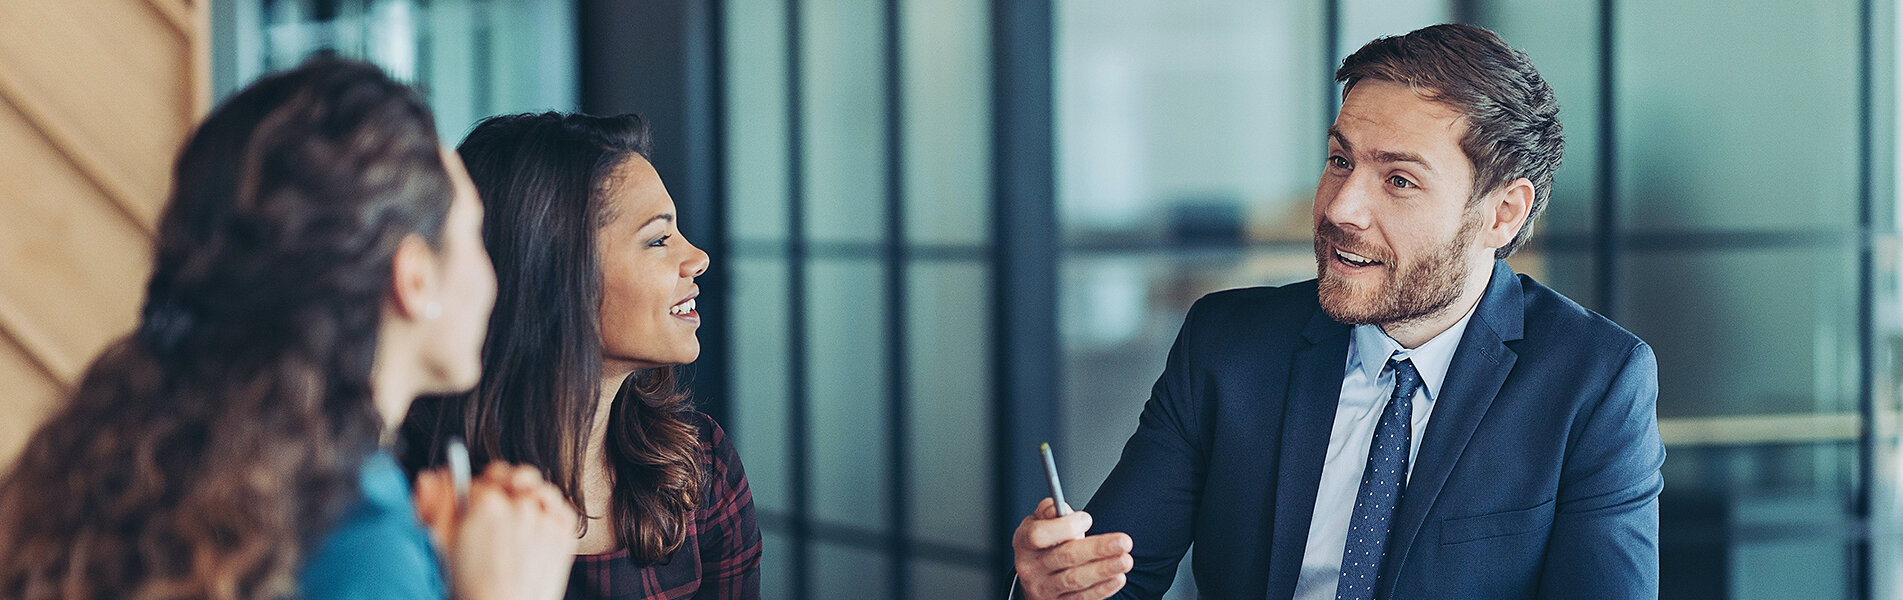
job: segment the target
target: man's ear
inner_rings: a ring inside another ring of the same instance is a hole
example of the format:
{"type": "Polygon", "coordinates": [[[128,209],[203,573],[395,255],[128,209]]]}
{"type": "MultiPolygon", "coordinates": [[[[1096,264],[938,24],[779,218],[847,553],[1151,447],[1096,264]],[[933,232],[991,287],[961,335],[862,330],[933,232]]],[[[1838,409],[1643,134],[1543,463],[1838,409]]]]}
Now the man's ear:
{"type": "Polygon", "coordinates": [[[436,254],[429,244],[418,235],[410,234],[401,239],[392,259],[393,284],[391,302],[396,313],[408,319],[420,320],[426,317],[426,307],[433,297],[438,286],[440,273],[436,254]]]}
{"type": "Polygon", "coordinates": [[[1482,230],[1479,237],[1483,246],[1489,248],[1505,247],[1521,230],[1530,213],[1535,195],[1535,189],[1529,179],[1523,177],[1514,180],[1499,190],[1491,194],[1483,201],[1482,230]]]}

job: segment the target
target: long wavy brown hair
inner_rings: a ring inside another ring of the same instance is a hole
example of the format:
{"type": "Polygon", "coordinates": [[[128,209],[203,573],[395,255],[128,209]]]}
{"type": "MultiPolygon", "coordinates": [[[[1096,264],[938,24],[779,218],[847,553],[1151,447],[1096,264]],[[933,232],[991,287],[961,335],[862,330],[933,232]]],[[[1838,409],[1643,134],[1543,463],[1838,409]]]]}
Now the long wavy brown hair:
{"type": "Polygon", "coordinates": [[[145,599],[239,599],[291,597],[305,553],[358,498],[357,469],[378,444],[382,425],[371,398],[371,374],[383,304],[392,287],[392,259],[401,239],[416,234],[435,244],[451,204],[452,190],[430,113],[413,92],[366,63],[319,58],[294,70],[263,78],[216,109],[197,129],[175,163],[175,186],[158,228],[155,264],[139,329],[110,346],[92,363],[67,404],[34,434],[0,486],[0,598],[27,600],[114,598],[145,599]]]}
{"type": "Polygon", "coordinates": [[[464,436],[477,465],[493,459],[537,466],[578,507],[585,507],[581,480],[590,426],[597,417],[609,419],[606,453],[613,480],[611,523],[638,563],[657,564],[681,547],[702,497],[698,429],[684,417],[692,408],[671,367],[636,372],[623,383],[607,415],[597,415],[603,373],[599,309],[602,298],[598,232],[611,216],[607,201],[616,186],[615,170],[628,160],[651,152],[649,128],[640,117],[544,113],[492,117],[478,124],[458,148],[485,205],[484,238],[497,272],[498,293],[483,351],[483,374],[477,388],[465,397],[420,399],[412,407],[403,434],[406,467],[413,470],[440,463],[439,453],[448,435],[464,436]]]}

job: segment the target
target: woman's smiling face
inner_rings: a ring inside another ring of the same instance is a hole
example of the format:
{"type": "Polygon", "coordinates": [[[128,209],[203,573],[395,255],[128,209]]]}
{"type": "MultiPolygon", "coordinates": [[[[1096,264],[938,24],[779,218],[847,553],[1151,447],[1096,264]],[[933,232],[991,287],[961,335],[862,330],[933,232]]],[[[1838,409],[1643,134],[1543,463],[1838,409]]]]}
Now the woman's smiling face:
{"type": "Polygon", "coordinates": [[[700,346],[697,335],[700,320],[694,301],[700,291],[693,280],[709,268],[709,255],[693,245],[680,233],[675,205],[650,161],[633,154],[619,165],[605,183],[603,221],[598,237],[602,288],[601,317],[602,355],[606,362],[629,370],[690,363],[698,357],[700,346]]]}

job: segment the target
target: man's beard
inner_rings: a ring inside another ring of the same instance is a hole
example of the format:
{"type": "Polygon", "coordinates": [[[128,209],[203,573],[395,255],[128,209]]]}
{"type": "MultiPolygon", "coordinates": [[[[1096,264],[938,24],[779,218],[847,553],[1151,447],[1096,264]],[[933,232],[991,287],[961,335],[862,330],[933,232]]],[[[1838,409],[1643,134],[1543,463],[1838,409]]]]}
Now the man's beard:
{"type": "Polygon", "coordinates": [[[1336,321],[1347,324],[1393,325],[1427,317],[1447,308],[1459,299],[1467,278],[1472,269],[1466,254],[1478,232],[1480,221],[1477,215],[1463,215],[1465,222],[1453,238],[1427,255],[1403,265],[1398,263],[1398,256],[1369,254],[1366,247],[1347,232],[1325,220],[1315,226],[1315,254],[1318,266],[1319,298],[1323,310],[1336,321]],[[1383,264],[1385,276],[1376,289],[1368,289],[1368,284],[1347,281],[1330,272],[1329,263],[1336,260],[1334,253],[1336,247],[1379,261],[1383,264]]]}

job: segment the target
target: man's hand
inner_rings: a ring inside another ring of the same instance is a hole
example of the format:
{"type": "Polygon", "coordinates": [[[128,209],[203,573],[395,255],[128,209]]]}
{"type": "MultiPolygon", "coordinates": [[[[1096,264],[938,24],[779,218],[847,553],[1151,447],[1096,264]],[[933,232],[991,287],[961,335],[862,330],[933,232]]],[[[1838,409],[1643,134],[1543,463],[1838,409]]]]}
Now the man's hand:
{"type": "Polygon", "coordinates": [[[1053,501],[1047,497],[1039,505],[1033,515],[1024,519],[1013,537],[1014,562],[1021,586],[1029,600],[1102,600],[1122,589],[1126,582],[1126,574],[1133,568],[1132,539],[1125,533],[1108,533],[1085,537],[1092,523],[1090,515],[1080,511],[1057,518],[1053,501]]]}

